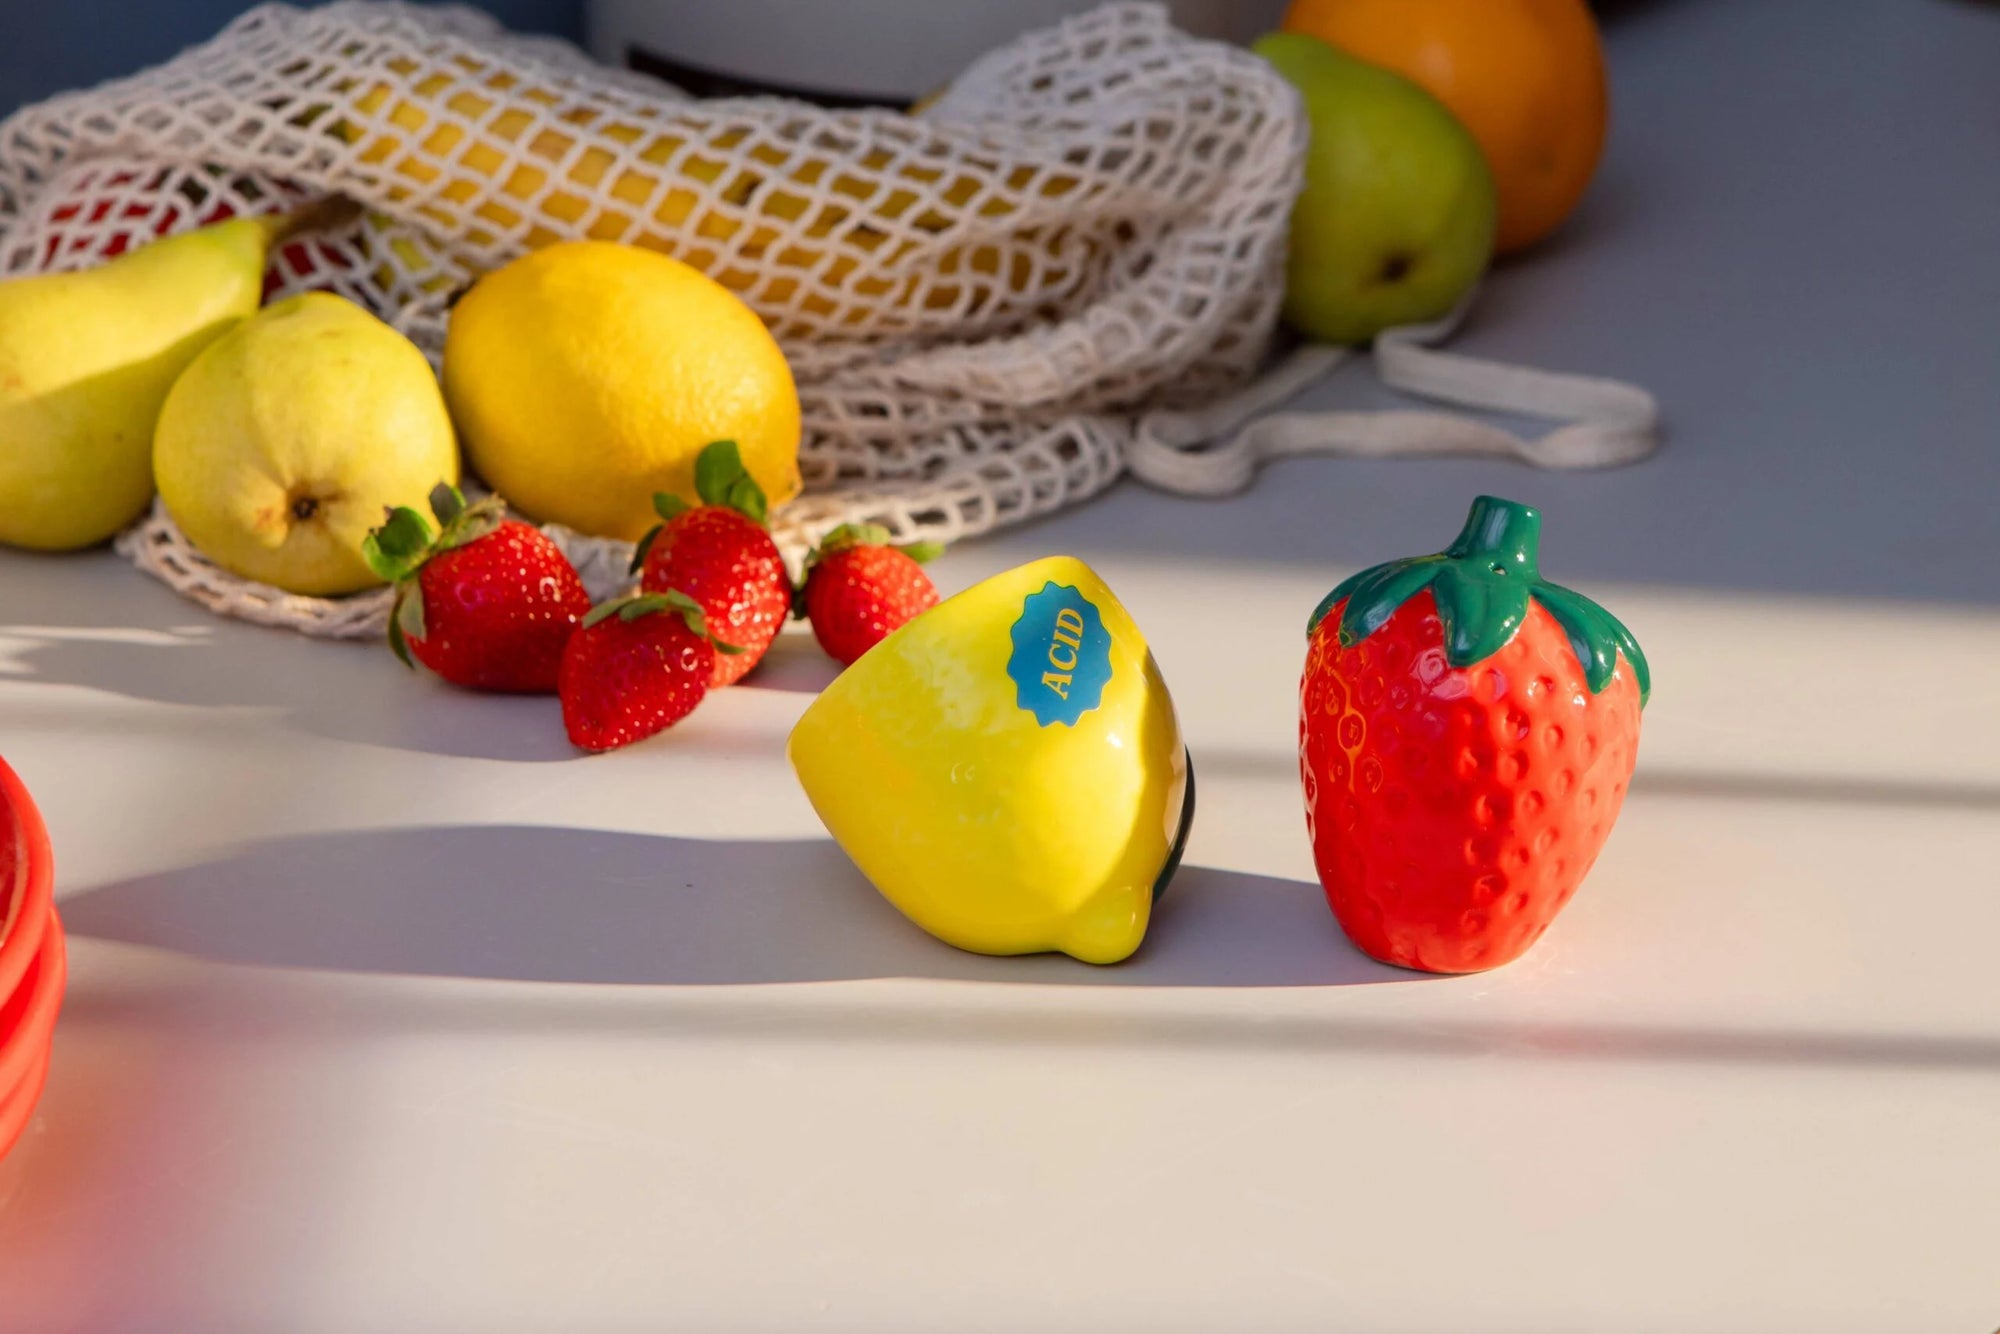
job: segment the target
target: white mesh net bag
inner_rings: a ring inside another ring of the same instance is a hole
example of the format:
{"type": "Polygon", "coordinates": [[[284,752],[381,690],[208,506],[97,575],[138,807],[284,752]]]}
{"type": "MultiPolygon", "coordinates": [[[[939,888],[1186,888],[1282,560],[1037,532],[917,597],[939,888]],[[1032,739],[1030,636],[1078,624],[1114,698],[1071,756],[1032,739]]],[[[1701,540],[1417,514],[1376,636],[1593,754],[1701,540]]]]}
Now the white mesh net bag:
{"type": "MultiPolygon", "coordinates": [[[[828,110],[771,98],[691,101],[666,85],[594,64],[566,43],[509,35],[475,11],[347,1],[316,9],[261,7],[164,66],[22,110],[0,125],[0,274],[84,267],[162,233],[338,194],[363,206],[351,224],[287,243],[273,259],[272,292],[330,288],[387,317],[436,359],[452,293],[530,247],[583,236],[655,247],[705,270],[756,309],[779,339],[799,381],[806,494],[776,517],[789,556],[838,522],[878,521],[902,539],[954,540],[1069,505],[1105,487],[1128,466],[1154,484],[1205,494],[1241,487],[1261,456],[1282,451],[1506,450],[1555,464],[1616,462],[1651,445],[1651,400],[1624,386],[1496,368],[1421,349],[1449,326],[1407,333],[1408,387],[1438,397],[1593,420],[1535,443],[1438,413],[1339,414],[1255,422],[1218,447],[1209,446],[1339,356],[1314,348],[1245,388],[1269,353],[1306,130],[1290,87],[1250,53],[1176,33],[1156,6],[1115,3],[985,56],[921,114],[828,110]]],[[[214,610],[333,637],[380,633],[387,594],[315,600],[243,581],[204,561],[158,507],[118,541],[133,561],[214,610]]],[[[598,597],[620,584],[628,546],[551,528],[598,597]]]]}

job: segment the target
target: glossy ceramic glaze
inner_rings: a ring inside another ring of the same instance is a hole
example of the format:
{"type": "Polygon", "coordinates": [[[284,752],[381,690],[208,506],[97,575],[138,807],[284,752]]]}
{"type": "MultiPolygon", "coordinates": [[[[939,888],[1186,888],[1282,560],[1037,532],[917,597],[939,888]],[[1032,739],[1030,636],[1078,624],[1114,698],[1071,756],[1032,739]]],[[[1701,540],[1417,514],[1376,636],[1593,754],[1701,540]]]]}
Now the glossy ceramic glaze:
{"type": "Polygon", "coordinates": [[[1057,950],[1096,964],[1122,960],[1139,946],[1184,834],[1191,782],[1174,706],[1141,632],[1105,584],[1080,560],[1052,556],[995,576],[929,610],[868,652],[819,696],[791,734],[787,753],[808,797],[833,836],[880,891],[915,923],[951,944],[982,954],[1018,954],[1057,950]]]}
{"type": "Polygon", "coordinates": [[[10,1094],[25,1085],[35,1066],[46,1061],[67,978],[66,940],[53,917],[40,949],[20,987],[5,1005],[0,1005],[0,1094],[10,1094]]]}
{"type": "Polygon", "coordinates": [[[1320,878],[1337,919],[1357,947],[1386,962],[1440,973],[1476,971],[1516,959],[1540,937],[1592,867],[1616,819],[1633,769],[1648,678],[1645,658],[1623,624],[1580,595],[1542,581],[1538,567],[1539,514],[1527,507],[1482,496],[1457,541],[1437,555],[1379,565],[1342,584],[1314,614],[1301,690],[1300,758],[1307,819],[1320,878]]]}
{"type": "Polygon", "coordinates": [[[0,759],[0,1006],[11,996],[39,948],[52,903],[53,861],[47,829],[23,781],[4,761],[0,759]]]}
{"type": "Polygon", "coordinates": [[[67,975],[66,946],[53,904],[53,862],[47,830],[19,775],[0,760],[0,1158],[5,1156],[31,1117],[46,1078],[53,1028],[59,1011],[67,975]]]}

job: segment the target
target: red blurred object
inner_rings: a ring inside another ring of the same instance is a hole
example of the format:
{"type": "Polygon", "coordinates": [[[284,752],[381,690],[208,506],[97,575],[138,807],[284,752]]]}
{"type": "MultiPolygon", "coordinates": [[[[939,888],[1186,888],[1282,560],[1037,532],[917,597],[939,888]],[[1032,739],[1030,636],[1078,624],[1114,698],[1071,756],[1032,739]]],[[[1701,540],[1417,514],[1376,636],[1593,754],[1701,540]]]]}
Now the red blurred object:
{"type": "Polygon", "coordinates": [[[53,877],[52,852],[46,827],[21,778],[0,759],[0,1004],[13,995],[37,950],[51,915],[53,877]]]}
{"type": "MultiPolygon", "coordinates": [[[[89,168],[63,184],[69,196],[51,209],[38,261],[41,269],[85,267],[109,261],[163,236],[227,221],[241,211],[220,187],[190,177],[187,168],[167,167],[149,171],[89,168]]],[[[348,251],[317,236],[288,241],[273,251],[263,286],[266,300],[280,291],[330,287],[338,276],[356,268],[348,251]]],[[[301,205],[305,197],[286,192],[267,199],[259,197],[257,211],[281,211],[301,205]]]]}
{"type": "Polygon", "coordinates": [[[26,983],[0,1014],[0,1084],[0,1133],[0,1159],[5,1157],[31,1117],[46,1079],[53,1031],[66,983],[66,941],[52,914],[40,953],[26,983]]]}
{"type": "Polygon", "coordinates": [[[21,778],[0,760],[0,1158],[12,1147],[31,1117],[46,1079],[52,1036],[66,981],[66,946],[53,901],[53,858],[46,827],[21,778]]]}

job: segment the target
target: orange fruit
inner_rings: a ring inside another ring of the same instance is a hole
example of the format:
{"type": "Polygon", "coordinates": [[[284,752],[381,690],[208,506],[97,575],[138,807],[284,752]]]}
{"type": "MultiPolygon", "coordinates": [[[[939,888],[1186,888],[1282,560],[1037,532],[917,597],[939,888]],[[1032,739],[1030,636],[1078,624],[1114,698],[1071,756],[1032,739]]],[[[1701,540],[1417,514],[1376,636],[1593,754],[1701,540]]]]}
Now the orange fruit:
{"type": "Polygon", "coordinates": [[[1498,198],[1497,253],[1517,252],[1552,232],[1571,213],[1590,181],[1601,152],[1608,119],[1607,78],[1597,26],[1584,0],[1293,0],[1282,23],[1285,30],[1315,36],[1359,58],[1410,78],[1448,106],[1479,142],[1494,176],[1498,198]]]}

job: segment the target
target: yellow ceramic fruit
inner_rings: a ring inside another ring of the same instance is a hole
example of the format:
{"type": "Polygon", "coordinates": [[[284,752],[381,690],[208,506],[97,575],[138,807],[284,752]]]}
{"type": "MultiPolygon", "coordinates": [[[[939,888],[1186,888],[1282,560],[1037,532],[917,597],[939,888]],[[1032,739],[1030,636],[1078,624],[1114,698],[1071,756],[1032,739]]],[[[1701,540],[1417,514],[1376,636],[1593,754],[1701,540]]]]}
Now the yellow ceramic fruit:
{"type": "Polygon", "coordinates": [[[859,659],[811,704],[791,735],[787,752],[806,793],[832,835],[879,890],[920,927],[962,949],[999,956],[1057,950],[1094,964],[1129,957],[1144,937],[1153,903],[1177,865],[1193,811],[1192,777],[1171,699],[1139,628],[1094,571],[1072,557],[1050,557],[991,578],[919,616],[859,659]]]}
{"type": "Polygon", "coordinates": [[[713,440],[734,440],[745,466],[774,506],[799,493],[800,406],[792,376],[778,345],[754,312],[700,272],[665,255],[606,241],[560,243],[531,253],[482,278],[453,308],[444,350],[443,386],[469,462],[481,478],[525,514],[593,534],[636,541],[657,523],[652,496],[667,491],[696,503],[693,470],[697,454],[713,440]]]}

